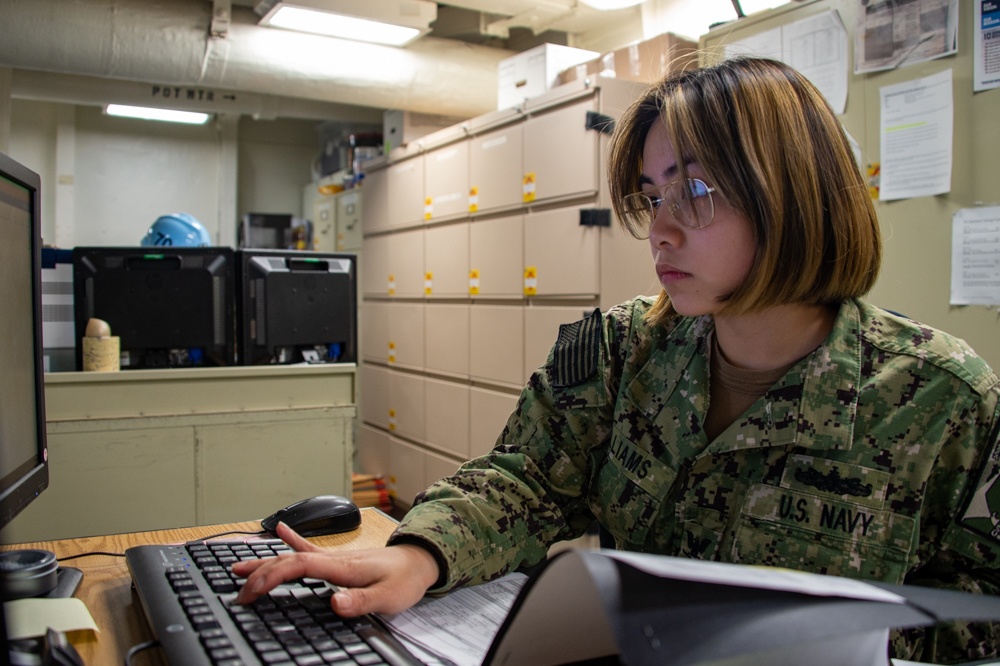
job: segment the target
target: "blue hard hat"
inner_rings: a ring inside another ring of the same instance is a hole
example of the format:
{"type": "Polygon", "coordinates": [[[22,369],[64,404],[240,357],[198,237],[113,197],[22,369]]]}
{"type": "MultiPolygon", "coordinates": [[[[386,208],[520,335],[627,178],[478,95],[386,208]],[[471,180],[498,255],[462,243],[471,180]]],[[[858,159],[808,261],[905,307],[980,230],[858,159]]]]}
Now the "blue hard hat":
{"type": "Polygon", "coordinates": [[[211,245],[211,239],[207,230],[196,218],[186,213],[174,213],[158,217],[151,226],[141,241],[141,246],[176,246],[199,247],[211,245]]]}

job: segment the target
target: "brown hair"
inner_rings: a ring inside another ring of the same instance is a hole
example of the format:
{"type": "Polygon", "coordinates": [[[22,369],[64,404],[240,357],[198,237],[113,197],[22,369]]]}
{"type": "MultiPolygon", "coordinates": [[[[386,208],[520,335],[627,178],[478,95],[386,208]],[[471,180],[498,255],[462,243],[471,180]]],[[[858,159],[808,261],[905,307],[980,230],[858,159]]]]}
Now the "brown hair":
{"type": "MultiPolygon", "coordinates": [[[[842,126],[822,95],[806,78],[782,62],[760,58],[738,57],[710,66],[673,74],[648,89],[619,120],[610,144],[609,165],[610,190],[615,213],[632,234],[642,238],[640,231],[627,223],[621,203],[623,196],[641,189],[642,157],[646,136],[654,121],[664,122],[683,176],[687,160],[699,164],[727,203],[748,220],[756,243],[756,256],[746,280],[727,298],[722,312],[737,314],[785,303],[831,304],[867,293],[876,281],[881,261],[882,245],[876,212],[842,126]]],[[[663,322],[672,311],[664,291],[649,317],[654,321],[663,322]]]]}

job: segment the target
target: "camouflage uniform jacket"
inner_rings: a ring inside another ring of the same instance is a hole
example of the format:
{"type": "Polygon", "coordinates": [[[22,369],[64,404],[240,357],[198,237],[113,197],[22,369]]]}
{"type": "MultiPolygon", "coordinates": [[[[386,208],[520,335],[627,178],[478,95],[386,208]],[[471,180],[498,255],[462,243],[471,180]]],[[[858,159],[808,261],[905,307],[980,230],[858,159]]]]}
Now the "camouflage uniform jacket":
{"type": "MultiPolygon", "coordinates": [[[[720,436],[709,443],[702,427],[708,405],[710,317],[675,317],[665,326],[652,327],[642,319],[653,301],[642,297],[562,328],[546,364],[532,375],[492,453],[468,463],[421,494],[391,541],[418,540],[430,546],[446,567],[440,590],[483,581],[543,560],[551,543],[580,536],[596,520],[621,549],[795,569],[896,583],[915,583],[997,593],[1000,570],[999,503],[990,484],[1000,468],[997,428],[1000,387],[996,374],[963,341],[853,299],[843,303],[828,340],[794,366],[720,436]]],[[[950,639],[987,647],[995,638],[966,633],[950,639]]]]}

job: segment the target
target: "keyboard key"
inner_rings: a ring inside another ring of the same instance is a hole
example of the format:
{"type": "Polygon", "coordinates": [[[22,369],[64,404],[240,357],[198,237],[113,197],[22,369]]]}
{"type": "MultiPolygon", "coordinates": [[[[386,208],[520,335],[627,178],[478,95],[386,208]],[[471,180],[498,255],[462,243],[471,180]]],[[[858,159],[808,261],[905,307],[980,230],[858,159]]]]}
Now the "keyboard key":
{"type": "Polygon", "coordinates": [[[207,618],[196,621],[192,621],[192,627],[198,632],[208,629],[216,629],[220,626],[213,616],[208,616],[207,618]]]}
{"type": "Polygon", "coordinates": [[[358,642],[349,642],[345,644],[341,643],[343,648],[349,655],[358,655],[362,653],[371,651],[371,648],[365,643],[358,638],[358,642]]]}
{"type": "Polygon", "coordinates": [[[214,661],[220,661],[239,658],[239,656],[237,651],[231,647],[227,647],[210,650],[210,655],[214,661]]]}
{"type": "Polygon", "coordinates": [[[354,657],[354,662],[360,666],[373,666],[384,663],[380,655],[374,652],[356,655],[354,657]]]}
{"type": "Polygon", "coordinates": [[[319,652],[320,656],[324,659],[325,662],[330,663],[340,660],[341,661],[346,660],[350,657],[345,651],[338,649],[331,649],[319,652]]]}
{"type": "Polygon", "coordinates": [[[282,650],[283,651],[281,644],[276,641],[268,639],[269,640],[262,640],[253,642],[254,649],[259,653],[282,650]]]}
{"type": "Polygon", "coordinates": [[[227,637],[216,637],[218,638],[203,639],[202,643],[208,650],[212,650],[232,647],[232,644],[227,637]]]}
{"type": "Polygon", "coordinates": [[[233,592],[238,590],[237,586],[232,581],[227,579],[228,580],[217,580],[209,581],[213,591],[217,593],[226,593],[233,592]]]}

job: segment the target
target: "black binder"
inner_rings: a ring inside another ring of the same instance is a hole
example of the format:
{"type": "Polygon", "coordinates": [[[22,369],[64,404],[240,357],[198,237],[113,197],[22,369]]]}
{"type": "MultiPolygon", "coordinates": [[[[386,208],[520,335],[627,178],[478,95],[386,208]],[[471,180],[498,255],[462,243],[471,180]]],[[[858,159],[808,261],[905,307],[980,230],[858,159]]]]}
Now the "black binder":
{"type": "Polygon", "coordinates": [[[632,665],[748,664],[832,666],[888,664],[886,641],[889,629],[928,625],[953,620],[1000,620],[1000,597],[928,588],[865,582],[817,574],[613,551],[569,550],[556,555],[525,583],[487,653],[484,666],[561,664],[618,654],[621,663],[632,665]]]}

